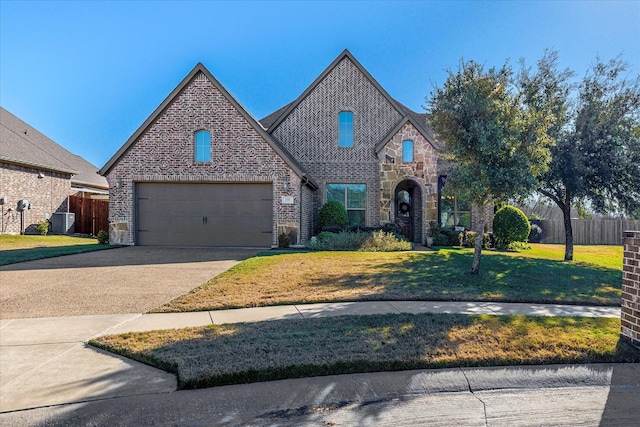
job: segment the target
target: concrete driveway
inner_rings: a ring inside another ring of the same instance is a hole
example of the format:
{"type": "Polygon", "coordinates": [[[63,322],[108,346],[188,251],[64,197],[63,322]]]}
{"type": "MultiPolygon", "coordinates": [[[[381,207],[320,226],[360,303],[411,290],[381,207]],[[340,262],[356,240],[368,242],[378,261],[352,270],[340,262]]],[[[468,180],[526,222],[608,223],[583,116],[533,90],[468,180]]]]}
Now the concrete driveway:
{"type": "Polygon", "coordinates": [[[144,313],[194,289],[216,275],[259,252],[259,249],[212,248],[128,247],[106,250],[14,264],[0,267],[0,319],[8,319],[134,313],[144,313]]]}
{"type": "Polygon", "coordinates": [[[100,351],[85,344],[87,340],[132,319],[197,287],[216,275],[257,253],[259,249],[126,247],[15,264],[0,267],[0,412],[77,402],[153,393],[169,393],[176,389],[176,376],[128,359],[100,351]]]}

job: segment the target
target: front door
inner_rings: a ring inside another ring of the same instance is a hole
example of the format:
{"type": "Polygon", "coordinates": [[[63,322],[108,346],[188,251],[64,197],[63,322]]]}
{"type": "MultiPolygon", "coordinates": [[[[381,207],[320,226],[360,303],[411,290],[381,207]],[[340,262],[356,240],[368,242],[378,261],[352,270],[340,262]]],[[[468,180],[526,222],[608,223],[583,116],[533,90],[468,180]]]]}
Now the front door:
{"type": "Polygon", "coordinates": [[[401,189],[396,192],[396,216],[397,220],[396,222],[401,228],[402,235],[409,241],[413,241],[413,220],[412,215],[413,211],[411,190],[401,189]]]}

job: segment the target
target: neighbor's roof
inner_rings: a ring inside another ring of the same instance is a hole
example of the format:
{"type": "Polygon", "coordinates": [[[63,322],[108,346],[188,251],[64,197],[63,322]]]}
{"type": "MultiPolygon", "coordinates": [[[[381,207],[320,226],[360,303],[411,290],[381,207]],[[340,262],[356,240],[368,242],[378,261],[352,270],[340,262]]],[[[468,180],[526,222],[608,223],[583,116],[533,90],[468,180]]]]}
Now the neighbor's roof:
{"type": "MultiPolygon", "coordinates": [[[[412,123],[431,145],[437,149],[441,148],[427,124],[426,115],[415,112],[402,104],[390,96],[386,91],[350,52],[347,48],[305,89],[297,99],[265,117],[260,122],[271,134],[289,114],[311,93],[342,60],[348,59],[399,113],[402,117],[396,127],[394,134],[399,130],[402,125],[408,121],[412,123]]],[[[376,144],[376,152],[381,144],[383,146],[391,139],[386,137],[376,144]]]]}
{"type": "Polygon", "coordinates": [[[2,107],[0,107],[0,161],[71,175],[71,183],[95,187],[108,188],[108,184],[105,178],[99,175],[96,167],[81,157],[70,152],[2,107]]]}
{"type": "Polygon", "coordinates": [[[291,168],[295,173],[302,177],[306,178],[306,184],[313,188],[317,188],[317,186],[300,165],[277,140],[267,133],[265,129],[235,98],[211,73],[202,63],[198,63],[191,71],[167,97],[113,156],[99,171],[100,174],[105,175],[115,166],[118,161],[133,145],[138,139],[158,118],[171,104],[175,99],[199,73],[203,73],[205,76],[222,94],[247,121],[263,138],[271,147],[291,168]]]}

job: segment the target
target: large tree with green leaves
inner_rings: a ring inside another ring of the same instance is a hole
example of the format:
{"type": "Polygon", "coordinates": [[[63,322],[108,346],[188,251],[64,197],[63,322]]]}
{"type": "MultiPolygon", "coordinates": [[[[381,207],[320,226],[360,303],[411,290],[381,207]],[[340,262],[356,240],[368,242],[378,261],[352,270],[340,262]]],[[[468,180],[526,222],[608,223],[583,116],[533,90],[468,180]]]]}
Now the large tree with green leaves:
{"type": "Polygon", "coordinates": [[[459,192],[463,192],[478,209],[478,214],[474,221],[477,234],[471,273],[478,274],[482,247],[486,207],[500,201],[530,193],[537,183],[537,176],[544,172],[550,159],[546,129],[550,119],[544,110],[535,111],[523,107],[511,67],[506,64],[499,68],[484,69],[482,65],[473,61],[462,60],[456,72],[448,71],[448,77],[442,88],[435,88],[428,102],[429,121],[446,148],[442,155],[451,161],[454,168],[448,177],[447,184],[452,186],[459,192]]]}
{"type": "Polygon", "coordinates": [[[539,192],[553,201],[563,212],[565,231],[565,260],[573,260],[573,236],[571,220],[571,208],[588,206],[599,213],[616,212],[638,216],[640,212],[640,76],[630,77],[627,64],[619,59],[603,62],[599,58],[579,84],[572,83],[573,71],[558,69],[558,52],[548,50],[539,62],[535,72],[523,67],[519,79],[524,103],[530,110],[554,116],[554,124],[547,129],[547,136],[555,143],[551,150],[552,158],[548,171],[541,177],[538,188],[539,192]]]}

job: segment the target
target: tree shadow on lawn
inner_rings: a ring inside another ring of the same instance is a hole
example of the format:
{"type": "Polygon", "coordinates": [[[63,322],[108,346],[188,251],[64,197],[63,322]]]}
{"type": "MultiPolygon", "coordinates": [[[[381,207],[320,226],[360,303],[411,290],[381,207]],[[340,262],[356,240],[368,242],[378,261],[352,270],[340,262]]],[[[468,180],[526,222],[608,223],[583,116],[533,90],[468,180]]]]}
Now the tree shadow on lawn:
{"type": "Polygon", "coordinates": [[[341,290],[349,288],[360,293],[358,300],[445,300],[468,301],[497,301],[601,305],[620,306],[622,272],[585,264],[511,256],[493,252],[485,253],[481,261],[480,274],[472,275],[470,271],[473,254],[449,250],[445,252],[419,253],[406,253],[396,262],[377,263],[371,270],[354,273],[328,273],[310,286],[334,288],[341,290]]]}
{"type": "Polygon", "coordinates": [[[274,322],[245,323],[185,329],[179,334],[160,331],[121,335],[112,341],[108,337],[98,338],[94,344],[177,374],[180,388],[185,389],[313,376],[366,372],[470,366],[492,366],[571,363],[616,362],[640,362],[640,353],[630,345],[613,343],[619,325],[612,319],[560,318],[535,318],[523,316],[476,316],[449,314],[390,314],[370,316],[343,316],[330,318],[285,320],[274,322]],[[597,334],[606,330],[606,339],[597,334]]]}

